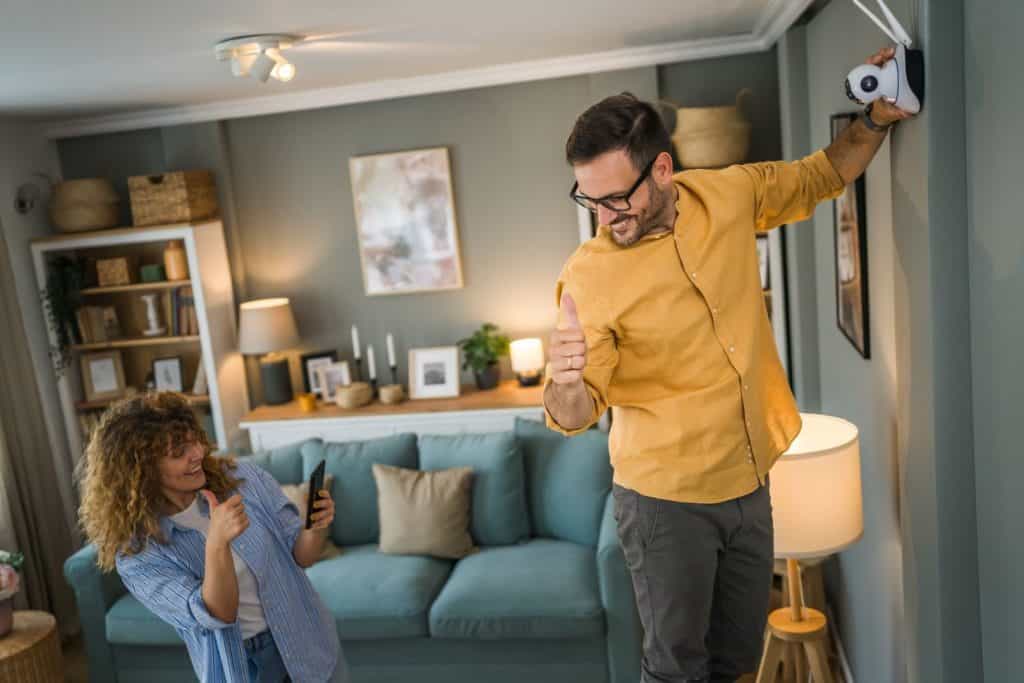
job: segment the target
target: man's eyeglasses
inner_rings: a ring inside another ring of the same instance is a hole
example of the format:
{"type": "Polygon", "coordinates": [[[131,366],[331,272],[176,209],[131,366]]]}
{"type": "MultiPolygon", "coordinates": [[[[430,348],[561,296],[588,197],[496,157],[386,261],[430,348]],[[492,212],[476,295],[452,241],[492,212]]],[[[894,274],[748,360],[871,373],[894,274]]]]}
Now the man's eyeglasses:
{"type": "Polygon", "coordinates": [[[656,158],[645,167],[636,181],[630,189],[624,193],[597,198],[592,198],[577,192],[579,183],[574,183],[570,191],[570,198],[585,209],[596,213],[599,205],[618,213],[629,211],[631,207],[630,199],[644,181],[650,174],[656,158]]]}

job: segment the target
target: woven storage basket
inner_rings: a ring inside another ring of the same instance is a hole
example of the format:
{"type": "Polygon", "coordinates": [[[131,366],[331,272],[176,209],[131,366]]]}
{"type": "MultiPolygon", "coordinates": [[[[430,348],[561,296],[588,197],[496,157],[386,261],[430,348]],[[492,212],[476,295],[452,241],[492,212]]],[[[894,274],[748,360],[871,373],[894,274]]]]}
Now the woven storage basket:
{"type": "Polygon", "coordinates": [[[347,409],[354,409],[369,404],[373,398],[372,386],[368,383],[362,382],[354,382],[347,386],[340,386],[336,388],[335,401],[338,406],[347,409]]]}
{"type": "Polygon", "coordinates": [[[173,172],[154,176],[135,176],[128,179],[129,192],[134,225],[138,227],[176,223],[186,223],[211,218],[219,214],[215,182],[211,171],[198,170],[173,172]]]}
{"type": "Polygon", "coordinates": [[[108,179],[95,178],[66,181],[55,186],[49,210],[52,224],[62,232],[75,232],[96,230],[114,227],[119,223],[119,197],[108,179]]]}
{"type": "Polygon", "coordinates": [[[677,115],[677,123],[673,139],[679,159],[684,168],[720,168],[745,161],[749,150],[751,126],[744,117],[740,107],[741,100],[752,94],[748,88],[737,93],[735,105],[713,107],[679,108],[677,115]]]}

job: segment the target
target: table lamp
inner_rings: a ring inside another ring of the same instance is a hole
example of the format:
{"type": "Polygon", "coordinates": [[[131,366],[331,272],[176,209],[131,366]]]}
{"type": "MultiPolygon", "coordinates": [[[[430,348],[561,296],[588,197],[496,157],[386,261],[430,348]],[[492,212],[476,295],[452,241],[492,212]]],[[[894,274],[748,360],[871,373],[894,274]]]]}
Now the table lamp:
{"type": "Polygon", "coordinates": [[[279,352],[296,346],[299,342],[297,328],[288,298],[272,298],[246,302],[241,305],[239,328],[239,350],[244,355],[260,355],[260,371],[265,403],[273,405],[288,403],[293,397],[288,358],[279,352]]]}
{"type": "Polygon", "coordinates": [[[837,417],[803,413],[803,429],[771,470],[770,483],[774,522],[774,546],[776,558],[785,559],[791,605],[770,613],[763,659],[756,679],[757,683],[773,683],[780,663],[788,647],[806,655],[815,683],[833,683],[825,646],[827,619],[820,611],[804,607],[798,560],[825,556],[840,552],[859,540],[863,533],[863,524],[858,429],[852,424],[837,417]]]}
{"type": "Polygon", "coordinates": [[[533,386],[539,384],[542,372],[545,365],[542,343],[539,338],[527,338],[513,341],[510,345],[510,353],[512,370],[516,373],[520,386],[533,386]]]}

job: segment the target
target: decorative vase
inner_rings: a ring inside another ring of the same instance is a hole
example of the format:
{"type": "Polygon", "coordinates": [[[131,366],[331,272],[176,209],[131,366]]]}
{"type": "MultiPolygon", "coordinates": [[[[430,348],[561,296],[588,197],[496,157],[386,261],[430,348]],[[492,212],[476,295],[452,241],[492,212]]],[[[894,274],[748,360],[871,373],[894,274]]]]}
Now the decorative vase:
{"type": "Polygon", "coordinates": [[[172,281],[186,280],[189,276],[186,253],[180,240],[174,240],[169,242],[164,252],[164,262],[167,280],[172,281]]]}
{"type": "Polygon", "coordinates": [[[12,630],[13,624],[13,596],[0,599],[0,638],[4,637],[12,630]]]}
{"type": "Polygon", "coordinates": [[[475,371],[475,377],[478,388],[482,390],[487,390],[494,389],[498,384],[500,377],[500,370],[497,363],[491,363],[482,371],[475,371]]]}

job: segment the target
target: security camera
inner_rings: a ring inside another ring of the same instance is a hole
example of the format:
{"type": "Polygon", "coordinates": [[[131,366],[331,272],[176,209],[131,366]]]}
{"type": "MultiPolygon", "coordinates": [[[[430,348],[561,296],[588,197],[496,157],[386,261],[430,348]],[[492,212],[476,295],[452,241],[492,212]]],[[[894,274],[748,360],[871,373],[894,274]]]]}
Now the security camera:
{"type": "Polygon", "coordinates": [[[858,0],[852,1],[897,44],[895,57],[881,67],[868,64],[857,66],[850,72],[845,81],[846,94],[852,100],[864,105],[882,98],[909,113],[917,114],[921,109],[924,93],[924,62],[922,50],[911,49],[912,40],[882,0],[877,1],[889,24],[888,28],[858,0]]]}

